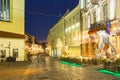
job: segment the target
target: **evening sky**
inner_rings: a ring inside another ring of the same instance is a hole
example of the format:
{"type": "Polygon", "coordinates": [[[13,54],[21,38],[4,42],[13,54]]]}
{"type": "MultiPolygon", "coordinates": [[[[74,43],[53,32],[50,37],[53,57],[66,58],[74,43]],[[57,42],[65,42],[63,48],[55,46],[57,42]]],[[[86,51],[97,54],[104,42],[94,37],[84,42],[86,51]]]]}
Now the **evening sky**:
{"type": "Polygon", "coordinates": [[[36,37],[37,40],[46,40],[49,30],[60,18],[67,10],[67,9],[71,10],[77,6],[78,5],[78,1],[80,0],[25,0],[25,32],[26,32],[36,37]]]}

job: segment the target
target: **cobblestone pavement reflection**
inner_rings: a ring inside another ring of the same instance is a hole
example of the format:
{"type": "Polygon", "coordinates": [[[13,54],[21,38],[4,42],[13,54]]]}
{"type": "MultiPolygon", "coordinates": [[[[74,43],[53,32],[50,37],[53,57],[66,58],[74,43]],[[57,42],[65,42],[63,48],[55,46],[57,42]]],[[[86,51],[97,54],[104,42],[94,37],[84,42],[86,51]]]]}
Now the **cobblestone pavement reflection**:
{"type": "Polygon", "coordinates": [[[55,58],[45,57],[35,57],[32,62],[33,63],[26,63],[28,62],[19,64],[14,63],[10,64],[3,64],[5,65],[0,64],[0,80],[120,80],[116,77],[106,74],[102,73],[100,73],[97,71],[95,66],[78,67],[71,66],[62,64],[57,60],[55,58]]]}

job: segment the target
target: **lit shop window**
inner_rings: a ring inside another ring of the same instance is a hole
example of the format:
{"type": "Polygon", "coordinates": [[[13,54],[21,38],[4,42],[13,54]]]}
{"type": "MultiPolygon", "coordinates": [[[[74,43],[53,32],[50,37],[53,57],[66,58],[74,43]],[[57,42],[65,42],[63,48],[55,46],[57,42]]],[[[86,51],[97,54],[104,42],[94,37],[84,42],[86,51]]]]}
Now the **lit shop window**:
{"type": "Polygon", "coordinates": [[[0,20],[3,21],[10,21],[10,0],[0,0],[0,20]]]}

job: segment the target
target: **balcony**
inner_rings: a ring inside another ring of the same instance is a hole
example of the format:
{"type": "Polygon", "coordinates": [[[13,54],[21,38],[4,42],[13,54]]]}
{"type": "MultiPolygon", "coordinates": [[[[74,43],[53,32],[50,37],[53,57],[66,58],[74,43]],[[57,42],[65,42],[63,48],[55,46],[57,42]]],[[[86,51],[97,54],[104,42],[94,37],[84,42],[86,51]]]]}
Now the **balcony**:
{"type": "Polygon", "coordinates": [[[91,0],[91,3],[95,5],[98,5],[99,0],[91,0]]]}

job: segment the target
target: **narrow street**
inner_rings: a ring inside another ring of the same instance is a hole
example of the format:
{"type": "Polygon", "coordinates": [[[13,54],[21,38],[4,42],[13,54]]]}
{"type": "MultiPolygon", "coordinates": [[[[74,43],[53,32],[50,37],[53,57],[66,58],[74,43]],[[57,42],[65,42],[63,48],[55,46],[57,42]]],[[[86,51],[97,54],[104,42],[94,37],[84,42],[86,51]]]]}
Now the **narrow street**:
{"type": "Polygon", "coordinates": [[[5,65],[0,64],[0,80],[120,80],[120,79],[116,79],[118,78],[107,74],[101,73],[96,70],[95,66],[78,67],[71,66],[63,64],[62,64],[57,60],[54,58],[47,57],[43,57],[37,58],[37,57],[33,59],[32,63],[21,63],[17,64],[19,63],[12,64],[14,63],[7,64],[3,64],[5,65]]]}

